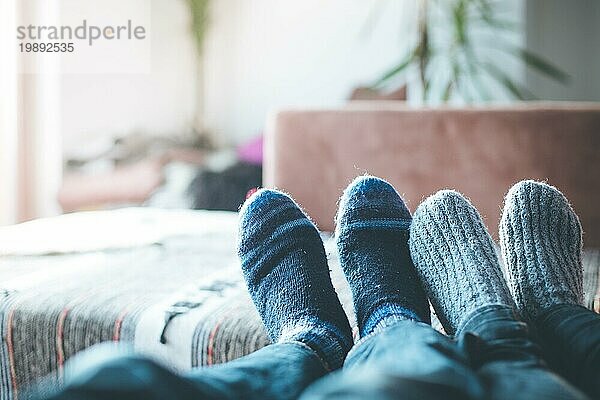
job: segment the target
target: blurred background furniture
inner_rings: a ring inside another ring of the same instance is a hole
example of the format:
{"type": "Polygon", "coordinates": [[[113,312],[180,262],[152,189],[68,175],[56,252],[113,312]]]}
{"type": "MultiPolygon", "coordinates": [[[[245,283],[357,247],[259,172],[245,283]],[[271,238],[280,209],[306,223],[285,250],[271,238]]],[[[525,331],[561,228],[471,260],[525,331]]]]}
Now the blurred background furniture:
{"type": "Polygon", "coordinates": [[[386,178],[399,190],[412,210],[427,196],[440,189],[453,188],[467,195],[482,214],[491,232],[496,234],[504,196],[510,186],[522,179],[543,180],[560,188],[571,201],[580,218],[585,232],[584,242],[587,247],[600,247],[600,103],[517,103],[511,106],[420,108],[414,108],[398,102],[364,102],[327,110],[293,110],[278,112],[273,118],[266,134],[265,157],[265,185],[282,188],[295,197],[314,219],[321,229],[332,231],[337,200],[348,183],[357,175],[367,173],[386,178]]]}

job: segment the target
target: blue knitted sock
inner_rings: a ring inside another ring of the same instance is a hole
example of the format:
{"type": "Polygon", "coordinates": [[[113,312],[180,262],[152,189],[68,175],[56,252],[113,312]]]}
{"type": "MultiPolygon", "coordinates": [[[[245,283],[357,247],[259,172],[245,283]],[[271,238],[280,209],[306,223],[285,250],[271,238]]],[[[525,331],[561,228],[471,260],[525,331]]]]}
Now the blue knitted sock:
{"type": "Polygon", "coordinates": [[[446,332],[452,335],[459,329],[466,318],[478,309],[491,304],[504,305],[515,308],[494,248],[494,244],[478,212],[472,204],[458,192],[449,190],[442,190],[431,196],[421,203],[415,212],[411,228],[409,244],[412,258],[430,300],[446,332]]]}
{"type": "Polygon", "coordinates": [[[350,326],[331,282],[325,251],[317,229],[292,199],[280,192],[269,190],[260,190],[247,200],[240,210],[239,256],[241,260],[243,273],[252,299],[273,342],[299,341],[311,347],[331,369],[340,368],[353,342],[350,326]]]}
{"type": "Polygon", "coordinates": [[[401,198],[390,184],[376,177],[364,176],[356,179],[345,191],[341,200],[337,217],[336,237],[341,265],[351,288],[360,335],[363,337],[399,320],[410,319],[429,322],[430,318],[428,303],[410,256],[407,243],[411,221],[411,215],[401,198]]]}

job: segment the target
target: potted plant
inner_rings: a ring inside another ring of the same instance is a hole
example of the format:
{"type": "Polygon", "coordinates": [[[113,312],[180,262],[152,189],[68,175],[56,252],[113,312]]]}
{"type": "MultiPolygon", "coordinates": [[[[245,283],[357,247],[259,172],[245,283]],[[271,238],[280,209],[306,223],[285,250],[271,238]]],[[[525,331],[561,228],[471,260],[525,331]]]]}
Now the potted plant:
{"type": "Polygon", "coordinates": [[[491,89],[500,87],[510,97],[520,100],[535,100],[535,95],[497,64],[496,60],[501,57],[520,60],[529,68],[565,84],[569,78],[566,73],[548,61],[528,50],[512,43],[509,39],[510,35],[518,29],[518,24],[505,20],[498,15],[497,2],[490,0],[418,0],[416,26],[416,40],[401,60],[380,76],[373,85],[374,90],[388,89],[408,84],[410,93],[418,93],[417,102],[425,104],[457,100],[463,103],[497,100],[491,89]]]}
{"type": "Polygon", "coordinates": [[[197,49],[197,99],[196,116],[194,124],[194,129],[197,134],[197,138],[201,147],[210,148],[214,146],[215,139],[205,128],[203,118],[203,103],[204,85],[203,62],[202,58],[206,29],[208,24],[209,0],[186,0],[190,9],[191,21],[191,29],[197,49]]]}

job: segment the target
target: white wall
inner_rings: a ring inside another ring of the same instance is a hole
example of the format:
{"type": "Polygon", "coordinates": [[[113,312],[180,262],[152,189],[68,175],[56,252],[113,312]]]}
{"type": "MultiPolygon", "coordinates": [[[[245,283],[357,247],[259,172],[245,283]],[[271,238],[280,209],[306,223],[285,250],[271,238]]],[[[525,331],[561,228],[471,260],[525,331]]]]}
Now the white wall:
{"type": "MultiPolygon", "coordinates": [[[[257,134],[264,128],[265,118],[269,110],[290,106],[309,107],[331,107],[343,104],[354,87],[371,83],[402,58],[414,37],[416,18],[416,0],[215,0],[212,4],[212,25],[208,35],[205,62],[205,118],[209,128],[218,135],[237,142],[257,134]],[[367,29],[372,20],[372,30],[367,29]]],[[[522,23],[523,6],[520,0],[510,0],[501,4],[503,16],[517,23],[522,23]]],[[[503,60],[503,69],[523,80],[523,67],[512,60],[503,60]]],[[[508,38],[519,45],[525,41],[520,31],[508,38]]],[[[494,98],[504,98],[497,91],[494,98]]],[[[431,8],[436,7],[437,2],[432,2],[431,8]]]]}
{"type": "MultiPolygon", "coordinates": [[[[67,155],[77,154],[91,142],[139,132],[155,135],[175,135],[190,132],[193,126],[196,108],[196,91],[197,59],[195,45],[190,30],[190,15],[187,0],[144,0],[151,3],[151,26],[149,30],[151,45],[151,64],[149,73],[104,73],[62,74],[61,81],[62,125],[64,149],[67,155]]],[[[88,14],[90,20],[99,15],[104,19],[120,23],[130,18],[134,19],[148,5],[123,2],[123,6],[115,7],[114,2],[96,1],[79,1],[76,7],[62,7],[63,19],[74,20],[88,14]]],[[[93,69],[94,64],[101,62],[102,52],[92,52],[84,61],[90,64],[77,66],[82,70],[93,69]]],[[[136,54],[129,54],[119,61],[124,64],[135,62],[136,54]]]]}
{"type": "Polygon", "coordinates": [[[528,83],[539,98],[555,100],[581,100],[600,101],[600,2],[596,0],[528,0],[527,5],[527,44],[530,49],[550,60],[567,72],[572,78],[568,85],[562,85],[547,78],[531,73],[527,73],[528,83]]]}
{"type": "Polygon", "coordinates": [[[16,24],[17,9],[15,0],[0,1],[0,54],[4,54],[0,66],[0,85],[2,92],[0,99],[0,202],[0,225],[16,222],[18,189],[17,180],[17,153],[18,149],[17,126],[17,83],[16,79],[17,67],[16,41],[13,35],[16,24]]]}
{"type": "Polygon", "coordinates": [[[226,137],[235,142],[255,135],[263,129],[266,115],[270,109],[291,106],[334,106],[342,104],[356,85],[372,83],[375,78],[401,58],[407,45],[407,34],[403,22],[413,9],[414,1],[381,0],[251,0],[217,0],[212,2],[212,21],[205,53],[205,116],[208,127],[221,137],[226,137]],[[375,25],[372,31],[368,31],[370,14],[381,12],[374,20],[375,25]]]}
{"type": "MultiPolygon", "coordinates": [[[[236,143],[257,134],[264,128],[265,117],[270,110],[289,106],[310,107],[338,106],[343,103],[354,86],[368,83],[402,57],[411,37],[415,0],[213,0],[203,66],[204,90],[202,105],[207,126],[222,142],[236,143]]],[[[146,0],[152,2],[152,69],[150,74],[67,74],[61,78],[62,121],[65,151],[75,153],[93,138],[128,134],[137,131],[155,134],[175,134],[189,131],[200,103],[196,99],[198,69],[193,40],[189,32],[189,13],[186,0],[146,0]]],[[[512,0],[503,4],[507,18],[522,23],[527,9],[527,30],[514,35],[518,45],[526,43],[563,66],[576,77],[573,87],[565,88],[526,74],[520,64],[502,59],[502,67],[520,80],[526,79],[541,98],[599,99],[600,85],[595,72],[600,70],[600,51],[596,48],[600,37],[599,11],[600,3],[595,0],[580,0],[565,2],[561,0],[512,0]]],[[[122,18],[119,10],[108,8],[102,11],[122,18]]],[[[102,7],[102,2],[93,1],[94,10],[102,7]]]]}

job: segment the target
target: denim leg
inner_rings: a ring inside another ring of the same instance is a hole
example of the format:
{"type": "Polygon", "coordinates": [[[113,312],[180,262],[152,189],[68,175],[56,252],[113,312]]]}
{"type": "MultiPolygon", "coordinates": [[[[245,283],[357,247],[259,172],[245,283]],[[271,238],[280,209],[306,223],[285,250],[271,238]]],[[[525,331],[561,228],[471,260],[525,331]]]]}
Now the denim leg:
{"type": "Polygon", "coordinates": [[[542,359],[540,347],[533,342],[527,324],[518,320],[513,310],[506,305],[489,305],[478,309],[462,324],[457,333],[460,345],[470,357],[473,368],[478,372],[490,399],[586,399],[585,395],[556,374],[550,371],[542,359]]]}
{"type": "Polygon", "coordinates": [[[594,398],[600,398],[600,316],[588,309],[581,306],[564,304],[552,307],[545,311],[534,321],[540,344],[549,363],[575,385],[594,398]]]}
{"type": "Polygon", "coordinates": [[[311,383],[328,372],[315,352],[302,343],[290,342],[269,345],[249,355],[225,364],[209,367],[200,368],[188,373],[179,375],[142,356],[120,351],[117,356],[115,349],[110,356],[95,357],[93,351],[106,351],[101,349],[92,349],[91,357],[84,357],[77,362],[76,371],[67,380],[65,387],[55,394],[36,397],[60,400],[82,399],[105,400],[145,399],[150,400],[166,399],[175,400],[226,399],[295,399],[311,383]]]}
{"type": "Polygon", "coordinates": [[[483,397],[483,389],[475,373],[469,368],[466,357],[452,340],[436,331],[427,324],[406,320],[366,337],[359,342],[349,354],[342,370],[333,373],[311,385],[303,395],[302,399],[342,398],[347,399],[439,399],[475,399],[483,397]]]}
{"type": "Polygon", "coordinates": [[[329,372],[314,351],[304,344],[299,342],[290,342],[270,345],[249,355],[225,364],[196,370],[186,376],[198,387],[209,387],[216,389],[214,399],[296,399],[312,383],[329,372]]]}

